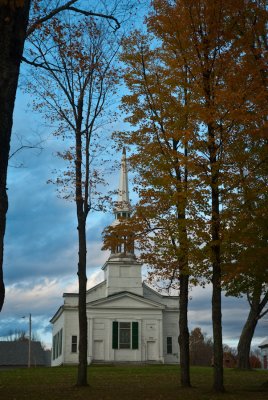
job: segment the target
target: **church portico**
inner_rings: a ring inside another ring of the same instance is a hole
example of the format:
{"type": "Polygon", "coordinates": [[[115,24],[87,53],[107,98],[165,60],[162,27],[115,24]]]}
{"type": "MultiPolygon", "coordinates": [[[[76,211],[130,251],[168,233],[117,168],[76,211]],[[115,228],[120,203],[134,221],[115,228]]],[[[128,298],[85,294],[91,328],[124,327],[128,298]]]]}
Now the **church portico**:
{"type": "Polygon", "coordinates": [[[89,334],[89,345],[88,362],[136,362],[147,362],[152,361],[160,363],[164,362],[162,343],[162,320],[161,315],[158,315],[158,319],[149,314],[145,314],[137,319],[138,313],[135,315],[121,315],[116,320],[107,316],[100,318],[91,318],[89,321],[89,327],[91,326],[92,335],[89,334]],[[137,334],[136,342],[133,334],[137,334]],[[114,338],[117,334],[117,339],[114,338]]]}

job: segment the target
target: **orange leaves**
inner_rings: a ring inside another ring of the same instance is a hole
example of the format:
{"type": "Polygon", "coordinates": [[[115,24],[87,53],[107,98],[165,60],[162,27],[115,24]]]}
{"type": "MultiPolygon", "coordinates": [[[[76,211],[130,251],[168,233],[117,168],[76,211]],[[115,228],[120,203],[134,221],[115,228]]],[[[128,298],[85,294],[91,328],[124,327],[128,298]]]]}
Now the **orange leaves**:
{"type": "Polygon", "coordinates": [[[135,154],[129,159],[138,174],[136,181],[139,186],[140,201],[137,208],[137,217],[143,218],[144,227],[150,222],[157,235],[151,235],[147,244],[143,244],[144,256],[153,263],[152,253],[155,251],[163,268],[161,253],[172,265],[173,261],[178,264],[181,256],[171,251],[170,243],[176,244],[183,249],[183,231],[192,239],[187,242],[190,260],[207,268],[210,262],[219,258],[211,255],[216,248],[222,250],[222,266],[227,262],[227,245],[230,238],[232,243],[232,266],[235,262],[238,268],[253,256],[249,248],[259,249],[260,263],[264,265],[265,244],[259,242],[259,235],[267,235],[258,215],[260,208],[267,209],[267,191],[263,182],[267,180],[267,174],[264,138],[266,134],[265,121],[267,113],[267,94],[261,77],[265,50],[261,39],[265,31],[263,20],[265,11],[260,4],[228,1],[177,1],[172,3],[162,0],[153,1],[153,11],[147,20],[149,33],[146,37],[137,32],[124,40],[122,58],[125,64],[125,81],[130,93],[123,97],[123,110],[128,114],[126,119],[133,127],[132,132],[123,132],[117,135],[120,141],[134,146],[135,154]],[[257,235],[242,233],[244,226],[250,226],[251,221],[257,235]],[[254,203],[254,212],[246,210],[245,204],[254,203]],[[248,188],[246,196],[242,195],[243,186],[248,188]],[[146,245],[149,255],[145,256],[146,245]],[[253,14],[257,15],[256,20],[252,19],[253,14]],[[243,178],[241,170],[246,171],[243,178]]]}

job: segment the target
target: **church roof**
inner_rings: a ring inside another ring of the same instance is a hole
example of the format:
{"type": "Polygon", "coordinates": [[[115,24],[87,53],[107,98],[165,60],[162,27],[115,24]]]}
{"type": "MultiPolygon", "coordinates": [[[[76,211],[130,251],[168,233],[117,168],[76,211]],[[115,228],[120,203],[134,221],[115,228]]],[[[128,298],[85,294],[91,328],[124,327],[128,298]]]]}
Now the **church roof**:
{"type": "Polygon", "coordinates": [[[179,296],[177,295],[165,295],[161,294],[161,293],[144,282],[142,282],[144,288],[145,286],[145,288],[161,298],[170,299],[168,298],[173,299],[179,299],[179,296]]]}
{"type": "Polygon", "coordinates": [[[102,286],[106,285],[106,280],[103,280],[103,281],[91,287],[87,290],[87,293],[89,293],[94,290],[96,290],[96,289],[101,287],[102,286]]]}
{"type": "Polygon", "coordinates": [[[138,306],[142,306],[142,308],[164,309],[166,306],[153,300],[148,299],[142,296],[126,291],[121,291],[123,292],[118,292],[110,295],[106,297],[88,303],[86,303],[92,307],[99,306],[103,306],[108,307],[112,305],[113,307],[117,308],[117,306],[121,308],[130,308],[138,306]],[[126,298],[133,302],[131,306],[130,306],[129,302],[126,301],[126,298]]]}
{"type": "Polygon", "coordinates": [[[263,347],[268,347],[268,337],[266,337],[260,344],[258,347],[262,348],[263,347]]]}
{"type": "Polygon", "coordinates": [[[63,312],[64,310],[64,306],[62,306],[64,305],[60,306],[56,312],[52,317],[49,322],[53,324],[60,316],[63,312]]]}
{"type": "Polygon", "coordinates": [[[114,253],[116,254],[111,254],[109,258],[104,264],[102,267],[102,270],[105,270],[109,264],[117,264],[115,265],[123,264],[127,264],[131,263],[133,265],[142,265],[142,263],[141,262],[137,260],[135,255],[131,253],[114,253]]]}

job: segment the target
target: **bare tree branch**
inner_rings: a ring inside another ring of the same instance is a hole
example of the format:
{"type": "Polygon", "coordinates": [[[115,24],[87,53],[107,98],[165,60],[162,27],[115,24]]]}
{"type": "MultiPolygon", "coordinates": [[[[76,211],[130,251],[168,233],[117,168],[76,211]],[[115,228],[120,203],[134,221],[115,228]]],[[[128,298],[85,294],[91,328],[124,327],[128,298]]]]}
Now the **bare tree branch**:
{"type": "Polygon", "coordinates": [[[61,70],[56,68],[54,68],[53,64],[49,63],[49,67],[45,62],[41,63],[38,63],[32,60],[32,61],[23,56],[22,57],[22,61],[26,63],[35,67],[39,67],[44,69],[50,71],[52,70],[57,72],[61,72],[61,70]]]}
{"type": "Polygon", "coordinates": [[[118,20],[113,16],[100,13],[96,13],[92,11],[83,10],[75,7],[72,7],[73,4],[77,3],[77,0],[71,0],[62,6],[52,10],[52,11],[43,17],[40,18],[35,21],[31,24],[27,30],[26,37],[29,37],[40,25],[49,20],[55,16],[63,11],[67,11],[67,10],[76,12],[82,14],[86,16],[93,16],[103,18],[114,21],[116,23],[116,27],[113,29],[116,30],[120,28],[120,24],[118,20]]]}
{"type": "MultiPolygon", "coordinates": [[[[45,141],[43,140],[39,140],[39,142],[35,143],[30,143],[28,140],[28,143],[23,143],[22,138],[17,135],[16,136],[19,143],[19,144],[15,150],[9,155],[9,161],[14,158],[17,154],[24,150],[29,149],[38,149],[40,154],[43,149],[44,148],[40,145],[45,141]]],[[[23,163],[19,163],[18,165],[9,165],[12,166],[14,168],[21,168],[23,167],[23,163]]]]}
{"type": "Polygon", "coordinates": [[[69,7],[69,10],[71,10],[84,15],[87,16],[93,16],[102,18],[110,20],[112,20],[116,23],[116,27],[114,29],[115,31],[119,29],[120,28],[120,24],[118,20],[114,16],[110,15],[108,15],[100,13],[96,13],[89,11],[83,10],[73,7],[69,7]]]}

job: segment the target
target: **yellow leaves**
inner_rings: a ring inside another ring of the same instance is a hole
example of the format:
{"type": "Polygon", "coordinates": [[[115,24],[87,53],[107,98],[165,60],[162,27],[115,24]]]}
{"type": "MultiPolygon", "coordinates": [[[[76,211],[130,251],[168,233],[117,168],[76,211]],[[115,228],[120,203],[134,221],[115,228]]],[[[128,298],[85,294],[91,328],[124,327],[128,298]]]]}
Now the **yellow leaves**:
{"type": "MultiPolygon", "coordinates": [[[[268,160],[263,155],[267,147],[262,140],[267,134],[267,128],[264,123],[267,113],[267,94],[261,79],[262,65],[261,59],[262,53],[261,49],[252,54],[250,41],[245,37],[252,37],[252,27],[246,13],[253,11],[251,2],[215,1],[178,1],[171,3],[163,0],[153,1],[154,12],[147,20],[147,27],[154,36],[145,37],[136,32],[124,41],[122,59],[126,65],[125,82],[131,92],[122,98],[123,109],[127,114],[126,121],[133,125],[133,131],[118,134],[119,140],[133,146],[135,153],[130,160],[138,175],[140,201],[136,210],[136,216],[140,221],[139,229],[143,229],[145,233],[139,241],[143,259],[152,265],[159,276],[167,277],[170,271],[180,267],[182,253],[189,255],[189,262],[208,270],[207,277],[211,279],[209,266],[215,259],[216,250],[221,247],[222,265],[230,264],[238,277],[256,267],[257,262],[266,267],[267,246],[261,238],[267,234],[260,216],[260,209],[267,210],[267,190],[260,190],[260,181],[267,181],[267,170],[258,168],[268,160]],[[254,204],[255,211],[246,210],[245,204],[254,204]],[[243,194],[241,180],[248,189],[247,195],[243,194]],[[260,145],[261,151],[254,148],[252,141],[260,145]],[[237,19],[238,15],[246,20],[244,25],[237,19]],[[246,172],[242,178],[240,173],[242,167],[246,172]],[[185,231],[191,240],[185,240],[185,231]]],[[[261,37],[261,29],[254,40],[261,37]]],[[[265,211],[261,216],[265,222],[265,211]]]]}
{"type": "Polygon", "coordinates": [[[124,244],[125,249],[133,250],[135,236],[137,235],[137,227],[135,223],[135,228],[132,221],[121,218],[119,223],[113,226],[107,227],[103,232],[103,250],[108,249],[113,252],[118,246],[124,244]]]}

